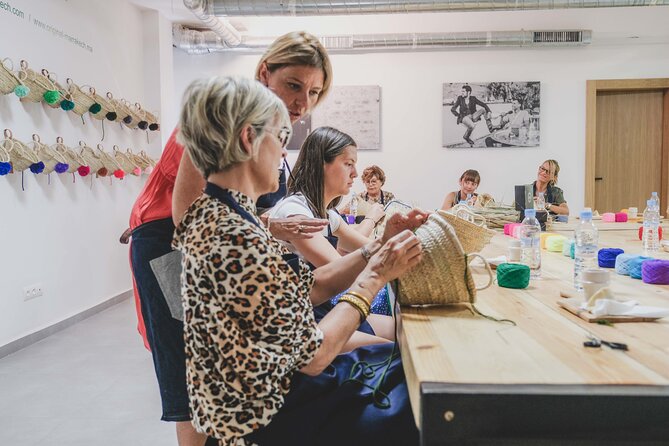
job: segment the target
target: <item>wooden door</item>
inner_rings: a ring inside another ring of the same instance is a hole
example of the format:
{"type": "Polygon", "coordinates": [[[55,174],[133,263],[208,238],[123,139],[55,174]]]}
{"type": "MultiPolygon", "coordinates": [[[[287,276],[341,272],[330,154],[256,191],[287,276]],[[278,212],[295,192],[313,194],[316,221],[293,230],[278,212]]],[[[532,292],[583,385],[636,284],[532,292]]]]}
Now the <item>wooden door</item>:
{"type": "MultiPolygon", "coordinates": [[[[617,211],[623,208],[634,206],[642,213],[648,198],[654,190],[661,193],[663,156],[663,110],[664,90],[651,90],[649,91],[611,91],[597,92],[596,123],[595,207],[600,213],[617,211]]],[[[663,203],[667,197],[661,197],[663,203]]]]}

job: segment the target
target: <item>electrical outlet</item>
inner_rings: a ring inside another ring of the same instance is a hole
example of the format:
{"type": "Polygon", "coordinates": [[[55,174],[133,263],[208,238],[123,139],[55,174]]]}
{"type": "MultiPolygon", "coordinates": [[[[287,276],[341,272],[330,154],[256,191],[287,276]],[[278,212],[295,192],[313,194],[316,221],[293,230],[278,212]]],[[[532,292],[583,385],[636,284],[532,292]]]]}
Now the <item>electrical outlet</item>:
{"type": "Polygon", "coordinates": [[[41,283],[37,283],[26,287],[24,287],[23,291],[24,301],[26,301],[43,295],[43,291],[41,283]]]}

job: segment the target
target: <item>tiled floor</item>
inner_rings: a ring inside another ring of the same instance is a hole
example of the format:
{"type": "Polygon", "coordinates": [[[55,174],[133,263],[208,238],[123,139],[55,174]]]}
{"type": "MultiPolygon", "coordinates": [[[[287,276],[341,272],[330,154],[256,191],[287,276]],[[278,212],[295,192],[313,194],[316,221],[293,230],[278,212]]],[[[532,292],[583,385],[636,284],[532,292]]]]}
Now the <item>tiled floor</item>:
{"type": "Polygon", "coordinates": [[[33,345],[0,360],[0,445],[7,446],[109,446],[176,445],[174,424],[160,421],[160,400],[150,355],[145,349],[135,327],[136,323],[133,301],[127,300],[33,345]]]}

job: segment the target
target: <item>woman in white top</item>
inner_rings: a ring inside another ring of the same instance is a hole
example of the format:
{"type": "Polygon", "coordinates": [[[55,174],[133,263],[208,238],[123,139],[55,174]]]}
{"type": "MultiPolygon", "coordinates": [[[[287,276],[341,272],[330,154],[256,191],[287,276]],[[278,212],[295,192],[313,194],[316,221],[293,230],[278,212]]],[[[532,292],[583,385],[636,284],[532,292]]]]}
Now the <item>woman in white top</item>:
{"type": "MultiPolygon", "coordinates": [[[[316,267],[320,267],[341,257],[338,249],[348,252],[358,249],[368,243],[369,239],[345,223],[335,209],[342,197],[348,194],[356,177],[357,148],[355,142],[349,135],[329,127],[321,127],[312,132],[305,140],[288,183],[289,195],[278,203],[270,212],[270,218],[284,218],[295,215],[329,219],[329,224],[320,237],[316,236],[309,239],[294,240],[288,247],[292,252],[296,253],[316,267]]],[[[394,339],[394,325],[391,317],[374,314],[368,320],[375,335],[390,340],[394,339]]],[[[321,309],[316,308],[317,318],[321,309]]],[[[375,226],[381,220],[372,222],[375,226]]]]}

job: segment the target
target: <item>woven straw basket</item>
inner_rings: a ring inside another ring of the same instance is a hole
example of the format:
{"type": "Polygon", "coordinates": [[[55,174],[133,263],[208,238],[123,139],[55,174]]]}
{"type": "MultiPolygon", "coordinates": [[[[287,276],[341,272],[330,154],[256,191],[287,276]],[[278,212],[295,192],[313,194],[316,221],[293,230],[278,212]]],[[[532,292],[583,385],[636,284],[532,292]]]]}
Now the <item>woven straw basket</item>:
{"type": "Polygon", "coordinates": [[[96,103],[97,103],[102,107],[101,111],[96,114],[91,114],[92,117],[99,120],[106,120],[106,114],[110,112],[117,112],[113,104],[107,98],[97,94],[94,88],[91,88],[91,95],[94,99],[96,103]]]}
{"type": "Polygon", "coordinates": [[[67,146],[63,142],[63,137],[57,137],[56,142],[56,144],[51,148],[63,156],[67,160],[68,166],[67,173],[72,173],[76,172],[78,168],[82,166],[86,166],[87,164],[83,157],[67,146]]]}
{"type": "Polygon", "coordinates": [[[79,141],[80,153],[81,156],[85,162],[90,168],[92,173],[96,173],[105,166],[102,162],[102,159],[98,152],[97,152],[83,141],[79,141]]]}
{"type": "Polygon", "coordinates": [[[102,145],[98,143],[97,150],[103,165],[108,171],[108,174],[112,174],[117,170],[122,169],[122,168],[112,155],[105,151],[102,145]]]}
{"type": "MultiPolygon", "coordinates": [[[[21,101],[38,102],[43,101],[43,96],[46,91],[51,90],[57,90],[56,86],[51,79],[42,73],[37,73],[28,67],[28,63],[23,59],[20,63],[20,69],[18,77],[30,90],[27,96],[21,98],[21,101]]],[[[48,74],[46,70],[42,71],[48,74]]]]}
{"type": "Polygon", "coordinates": [[[14,91],[17,86],[21,84],[21,83],[16,75],[13,71],[13,64],[10,58],[4,58],[0,63],[0,94],[8,94],[14,91]],[[9,67],[6,65],[9,64],[9,67]]]}
{"type": "Polygon", "coordinates": [[[135,170],[138,166],[134,163],[132,159],[123,152],[115,145],[113,148],[114,157],[117,162],[125,172],[131,174],[135,175],[135,170]]]}
{"type": "Polygon", "coordinates": [[[66,81],[67,86],[67,90],[71,98],[75,105],[72,111],[76,114],[80,116],[86,113],[95,102],[95,100],[91,94],[91,88],[88,86],[89,93],[86,92],[85,87],[81,87],[74,83],[69,77],[66,81]]]}
{"type": "MultiPolygon", "coordinates": [[[[150,112],[146,110],[144,110],[145,118],[149,125],[150,127],[153,123],[154,124],[159,126],[159,120],[156,115],[156,114],[150,112]]],[[[148,129],[151,130],[151,128],[148,129]]],[[[154,129],[157,130],[159,129],[154,129]]]]}
{"type": "Polygon", "coordinates": [[[463,303],[474,303],[476,299],[476,292],[492,285],[493,276],[488,263],[478,254],[466,255],[453,228],[440,212],[429,215],[428,221],[416,230],[416,235],[419,239],[423,248],[423,260],[400,279],[398,300],[401,305],[427,305],[432,304],[445,305],[463,303]],[[476,288],[468,263],[472,258],[480,258],[484,264],[490,280],[484,287],[476,288]]]}
{"type": "Polygon", "coordinates": [[[149,168],[150,164],[145,158],[138,154],[134,154],[130,148],[129,147],[126,151],[126,156],[133,161],[134,164],[137,165],[143,172],[148,166],[149,168]]]}
{"type": "Polygon", "coordinates": [[[144,160],[148,163],[150,167],[155,167],[157,163],[157,161],[149,156],[148,155],[143,149],[141,152],[140,150],[140,156],[144,158],[144,160]]]}
{"type": "Polygon", "coordinates": [[[9,151],[6,149],[4,144],[3,144],[1,145],[0,146],[0,162],[6,163],[10,163],[11,161],[10,154],[9,156],[9,151]]]}
{"type": "Polygon", "coordinates": [[[495,234],[494,231],[487,229],[484,218],[472,212],[464,206],[457,205],[452,208],[450,212],[438,211],[438,213],[452,225],[466,253],[479,252],[487,245],[495,234]]]}
{"type": "Polygon", "coordinates": [[[39,136],[37,134],[33,134],[33,139],[32,143],[37,153],[40,160],[44,163],[45,167],[43,173],[48,174],[53,172],[57,163],[67,164],[68,160],[64,156],[57,152],[47,145],[42,143],[39,136]]]}
{"type": "Polygon", "coordinates": [[[53,73],[51,73],[47,70],[43,68],[42,73],[46,78],[50,80],[54,87],[53,89],[59,91],[61,98],[57,101],[53,103],[49,103],[45,101],[42,101],[51,108],[60,108],[61,101],[64,99],[70,100],[71,102],[72,98],[68,92],[62,85],[57,82],[57,76],[53,73]]]}
{"type": "Polygon", "coordinates": [[[131,128],[135,124],[134,121],[131,110],[129,108],[123,100],[118,100],[114,98],[111,92],[107,92],[106,95],[107,99],[113,106],[117,114],[115,122],[123,124],[131,128]],[[123,120],[127,117],[130,117],[132,120],[130,124],[125,124],[123,120]]]}
{"type": "Polygon", "coordinates": [[[376,238],[381,237],[385,230],[385,226],[387,221],[395,214],[400,214],[405,215],[409,213],[414,207],[398,200],[392,200],[386,204],[384,208],[386,216],[377,226],[374,230],[373,235],[376,238]]]}
{"type": "Polygon", "coordinates": [[[5,138],[1,144],[8,153],[10,157],[10,162],[12,163],[13,171],[18,172],[26,170],[33,164],[39,162],[39,159],[35,151],[29,149],[25,144],[18,140],[13,138],[11,131],[9,129],[5,129],[4,134],[5,138]]]}

